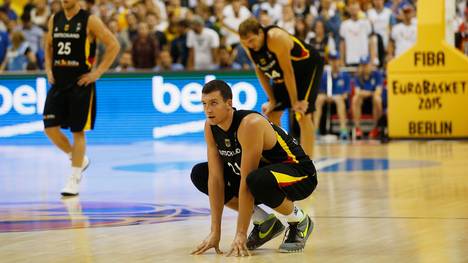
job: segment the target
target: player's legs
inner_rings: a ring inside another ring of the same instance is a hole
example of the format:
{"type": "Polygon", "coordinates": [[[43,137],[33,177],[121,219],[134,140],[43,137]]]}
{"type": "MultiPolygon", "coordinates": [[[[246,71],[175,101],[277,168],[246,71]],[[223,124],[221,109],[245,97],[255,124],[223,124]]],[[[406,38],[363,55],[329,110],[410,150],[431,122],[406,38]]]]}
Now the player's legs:
{"type": "Polygon", "coordinates": [[[72,167],[81,167],[83,163],[86,149],[86,142],[84,130],[80,132],[73,132],[73,140],[74,138],[72,149],[72,167]]]}
{"type": "Polygon", "coordinates": [[[352,105],[353,115],[354,125],[356,129],[360,131],[360,121],[362,113],[362,108],[363,100],[368,97],[372,96],[372,93],[369,91],[360,89],[356,89],[355,93],[352,100],[352,105]]]}
{"type": "Polygon", "coordinates": [[[45,133],[52,143],[65,153],[68,154],[72,151],[72,147],[69,140],[68,139],[62,131],[61,132],[60,126],[56,126],[52,127],[49,127],[45,128],[45,133]]]}
{"type": "Polygon", "coordinates": [[[322,109],[324,104],[325,104],[327,96],[323,93],[319,93],[321,94],[318,94],[315,105],[315,109],[313,122],[318,129],[320,121],[322,114],[322,109]]]}
{"type": "Polygon", "coordinates": [[[301,145],[307,155],[311,158],[313,157],[314,142],[315,140],[314,124],[312,120],[312,113],[307,113],[299,119],[298,123],[301,131],[300,136],[301,145]]]}
{"type": "Polygon", "coordinates": [[[289,226],[284,239],[280,247],[280,252],[293,252],[302,251],[309,236],[313,228],[313,223],[309,216],[294,204],[293,200],[301,200],[309,196],[314,190],[317,184],[315,168],[305,168],[298,165],[274,164],[256,170],[249,174],[247,178],[248,187],[255,199],[267,205],[283,215],[288,222],[289,226]]]}
{"type": "Polygon", "coordinates": [[[381,116],[382,114],[382,110],[383,106],[382,104],[381,89],[378,89],[374,91],[372,96],[373,110],[373,117],[376,124],[377,124],[377,122],[381,116]]]}
{"type": "Polygon", "coordinates": [[[337,109],[337,113],[339,118],[340,128],[340,139],[345,140],[349,139],[348,138],[348,131],[346,121],[347,123],[346,116],[346,112],[345,95],[341,94],[333,96],[333,100],[336,105],[337,109]]]}

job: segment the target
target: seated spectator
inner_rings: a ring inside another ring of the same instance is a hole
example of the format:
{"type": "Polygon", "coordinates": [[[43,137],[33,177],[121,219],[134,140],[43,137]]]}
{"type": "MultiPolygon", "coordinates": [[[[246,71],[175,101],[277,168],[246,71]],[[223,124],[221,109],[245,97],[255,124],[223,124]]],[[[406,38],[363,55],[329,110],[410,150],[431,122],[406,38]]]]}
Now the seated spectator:
{"type": "Polygon", "coordinates": [[[124,72],[135,71],[135,69],[133,66],[132,58],[132,54],[131,51],[127,50],[121,55],[117,66],[114,70],[117,72],[124,72]]]}
{"type": "MultiPolygon", "coordinates": [[[[360,139],[364,136],[360,127],[360,123],[363,101],[367,98],[372,98],[372,104],[373,118],[376,125],[382,114],[382,76],[380,72],[374,69],[373,65],[370,61],[369,57],[365,57],[360,60],[360,65],[358,66],[358,70],[354,80],[354,95],[352,99],[352,109],[355,128],[355,134],[357,139],[360,139]]],[[[376,126],[369,134],[369,138],[377,138],[378,134],[378,130],[376,126]]]]}
{"type": "Polygon", "coordinates": [[[468,55],[468,6],[465,10],[464,20],[460,25],[457,32],[456,31],[455,39],[456,47],[462,52],[466,55],[468,55]]]}
{"type": "Polygon", "coordinates": [[[340,126],[340,140],[348,140],[349,134],[347,127],[346,110],[346,100],[350,91],[350,77],[348,73],[341,70],[340,63],[340,56],[336,53],[329,55],[329,59],[331,66],[331,70],[325,70],[322,77],[319,93],[316,100],[316,110],[314,114],[314,123],[319,127],[322,112],[322,108],[325,103],[335,103],[336,105],[340,126]]]}
{"type": "Polygon", "coordinates": [[[154,35],[150,33],[148,25],[146,22],[140,22],[138,26],[138,34],[135,38],[132,43],[132,53],[133,63],[135,68],[142,69],[151,69],[156,65],[155,62],[160,50],[160,47],[158,42],[154,35]]]}
{"type": "Polygon", "coordinates": [[[20,71],[31,70],[36,69],[36,57],[29,46],[22,32],[20,31],[14,31],[11,35],[11,45],[8,49],[5,59],[0,67],[0,73],[4,70],[13,71],[20,71]]]}
{"type": "Polygon", "coordinates": [[[157,61],[157,66],[152,69],[155,71],[179,71],[184,69],[183,65],[178,63],[174,63],[169,51],[167,49],[163,49],[159,54],[159,57],[157,61]]]}
{"type": "Polygon", "coordinates": [[[219,62],[217,70],[235,69],[239,69],[243,68],[239,64],[232,61],[231,50],[232,49],[228,47],[223,45],[219,47],[218,52],[219,62]]]}

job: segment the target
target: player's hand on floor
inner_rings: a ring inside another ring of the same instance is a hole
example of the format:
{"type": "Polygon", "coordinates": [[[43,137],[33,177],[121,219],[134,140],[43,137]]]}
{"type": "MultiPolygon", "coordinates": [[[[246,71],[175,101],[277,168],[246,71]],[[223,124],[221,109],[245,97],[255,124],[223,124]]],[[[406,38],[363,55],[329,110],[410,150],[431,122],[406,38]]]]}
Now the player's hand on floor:
{"type": "Polygon", "coordinates": [[[95,72],[90,72],[85,74],[79,77],[78,85],[82,86],[86,86],[92,83],[96,82],[96,81],[99,77],[99,75],[95,72]]]}
{"type": "Polygon", "coordinates": [[[219,249],[220,235],[221,234],[218,234],[211,232],[208,236],[196,249],[191,252],[192,255],[200,255],[202,254],[209,249],[214,248],[217,254],[222,254],[223,252],[219,249]]]}
{"type": "Polygon", "coordinates": [[[247,236],[244,234],[237,233],[235,238],[231,245],[231,248],[227,256],[237,256],[235,257],[244,256],[249,256],[251,255],[246,245],[247,241],[247,236]]]}

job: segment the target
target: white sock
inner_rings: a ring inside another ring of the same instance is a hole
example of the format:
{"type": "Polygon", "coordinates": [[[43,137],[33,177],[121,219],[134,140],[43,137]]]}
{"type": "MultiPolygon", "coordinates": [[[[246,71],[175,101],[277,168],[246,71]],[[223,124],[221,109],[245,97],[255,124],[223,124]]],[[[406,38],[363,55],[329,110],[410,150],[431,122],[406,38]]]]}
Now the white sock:
{"type": "Polygon", "coordinates": [[[303,219],[305,215],[302,210],[295,205],[294,206],[293,210],[291,214],[285,216],[286,220],[291,223],[295,222],[299,222],[303,219]]]}
{"type": "Polygon", "coordinates": [[[72,167],[72,176],[76,177],[76,178],[80,179],[81,177],[82,168],[80,167],[72,167]]]}
{"type": "Polygon", "coordinates": [[[252,217],[254,222],[258,222],[260,223],[268,219],[269,215],[268,213],[258,206],[254,206],[254,210],[253,215],[252,217]]]}

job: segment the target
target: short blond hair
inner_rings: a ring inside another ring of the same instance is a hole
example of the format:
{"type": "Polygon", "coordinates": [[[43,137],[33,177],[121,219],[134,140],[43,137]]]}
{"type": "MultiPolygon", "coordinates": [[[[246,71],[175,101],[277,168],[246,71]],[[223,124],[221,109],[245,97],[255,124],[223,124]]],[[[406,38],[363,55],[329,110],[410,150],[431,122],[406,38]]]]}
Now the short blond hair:
{"type": "Polygon", "coordinates": [[[241,38],[242,38],[246,37],[249,33],[258,34],[262,26],[261,25],[254,17],[250,17],[242,22],[239,26],[239,27],[238,31],[241,38]]]}

